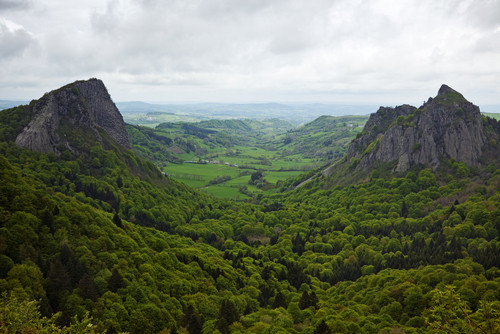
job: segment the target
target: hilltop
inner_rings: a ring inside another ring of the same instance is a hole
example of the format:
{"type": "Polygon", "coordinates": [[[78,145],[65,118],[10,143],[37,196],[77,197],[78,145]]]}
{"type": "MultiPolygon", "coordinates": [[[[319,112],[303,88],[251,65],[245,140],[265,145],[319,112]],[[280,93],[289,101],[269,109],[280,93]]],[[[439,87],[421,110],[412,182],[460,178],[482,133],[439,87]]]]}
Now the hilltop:
{"type": "Polygon", "coordinates": [[[481,114],[479,108],[464,98],[462,94],[443,84],[436,97],[432,98],[418,108],[408,105],[403,105],[395,107],[380,107],[378,111],[370,116],[362,132],[357,135],[350,145],[343,163],[329,170],[329,174],[336,174],[340,178],[347,173],[363,177],[375,171],[383,170],[383,174],[390,176],[390,172],[402,174],[412,169],[430,168],[435,171],[447,161],[451,159],[459,163],[463,163],[469,167],[479,167],[488,165],[499,154],[497,144],[500,137],[500,127],[497,121],[481,114]]]}
{"type": "Polygon", "coordinates": [[[45,94],[42,98],[31,102],[25,109],[24,113],[30,115],[30,121],[16,137],[15,143],[19,146],[43,153],[54,153],[58,156],[65,148],[75,154],[87,149],[93,143],[99,143],[103,148],[107,143],[107,137],[126,148],[130,147],[124,121],[116,106],[113,102],[102,81],[97,79],[92,79],[85,81],[78,81],[45,94]]]}

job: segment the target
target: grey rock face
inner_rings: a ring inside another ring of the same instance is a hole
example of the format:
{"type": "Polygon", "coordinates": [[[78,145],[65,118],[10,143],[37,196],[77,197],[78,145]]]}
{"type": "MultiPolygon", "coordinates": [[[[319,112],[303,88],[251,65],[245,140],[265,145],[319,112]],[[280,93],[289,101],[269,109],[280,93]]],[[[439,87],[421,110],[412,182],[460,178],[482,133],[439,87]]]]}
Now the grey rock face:
{"type": "Polygon", "coordinates": [[[128,148],[130,147],[128,137],[123,119],[101,80],[91,79],[87,81],[78,81],[46,94],[34,104],[32,112],[34,116],[30,122],[16,138],[16,145],[28,148],[33,151],[60,154],[61,147],[65,147],[71,151],[75,151],[71,144],[71,138],[62,137],[59,130],[63,124],[68,124],[77,128],[84,129],[94,137],[102,146],[102,139],[98,128],[106,131],[108,135],[118,143],[128,148]]]}
{"type": "Polygon", "coordinates": [[[406,172],[412,165],[419,164],[429,167],[436,168],[440,163],[441,159],[452,158],[471,166],[477,165],[486,141],[486,134],[479,108],[466,100],[462,95],[444,84],[434,99],[430,98],[420,109],[408,106],[392,108],[382,108],[375,114],[370,117],[361,136],[352,142],[348,152],[348,159],[357,158],[359,162],[357,168],[367,168],[377,161],[388,162],[397,162],[395,172],[406,172]],[[372,130],[379,129],[377,133],[372,130]]]}
{"type": "Polygon", "coordinates": [[[98,126],[102,128],[115,140],[120,144],[128,148],[130,147],[128,136],[125,128],[125,124],[123,118],[110,96],[106,88],[101,80],[92,79],[87,81],[79,81],[74,84],[78,89],[90,112],[91,118],[98,126]]]}
{"type": "Polygon", "coordinates": [[[370,144],[382,136],[388,129],[391,124],[400,116],[407,116],[413,113],[416,109],[415,107],[408,105],[402,105],[395,108],[385,107],[380,107],[378,111],[371,115],[364,128],[362,134],[357,137],[351,144],[347,153],[348,158],[359,158],[370,144]]]}

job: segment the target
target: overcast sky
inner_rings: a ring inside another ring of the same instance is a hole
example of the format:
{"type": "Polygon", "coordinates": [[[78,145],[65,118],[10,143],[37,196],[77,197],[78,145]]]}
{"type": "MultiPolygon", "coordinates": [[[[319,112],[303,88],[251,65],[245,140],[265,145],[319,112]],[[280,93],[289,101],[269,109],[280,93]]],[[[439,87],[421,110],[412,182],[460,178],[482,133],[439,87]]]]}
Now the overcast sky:
{"type": "Polygon", "coordinates": [[[103,79],[114,101],[183,102],[308,102],[393,105],[407,103],[418,105],[430,96],[435,96],[441,84],[445,83],[459,91],[474,104],[500,104],[500,0],[365,0],[102,0],[0,0],[0,99],[33,99],[72,81],[94,77],[103,79]]]}

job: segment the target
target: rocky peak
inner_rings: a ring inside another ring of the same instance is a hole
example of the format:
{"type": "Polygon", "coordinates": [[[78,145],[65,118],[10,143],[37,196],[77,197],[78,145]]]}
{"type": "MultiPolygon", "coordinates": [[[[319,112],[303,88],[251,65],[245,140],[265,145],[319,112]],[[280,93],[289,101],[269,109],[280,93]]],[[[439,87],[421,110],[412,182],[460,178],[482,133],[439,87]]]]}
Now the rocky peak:
{"type": "Polygon", "coordinates": [[[418,164],[429,167],[436,168],[440,163],[442,159],[452,158],[471,166],[478,165],[486,139],[486,134],[479,108],[466,100],[461,94],[446,85],[442,85],[436,97],[430,98],[422,107],[401,106],[394,108],[381,108],[375,114],[371,115],[363,131],[350,145],[347,157],[348,161],[356,159],[356,168],[367,168],[378,162],[396,162],[395,172],[405,172],[412,166],[418,164]]]}
{"type": "Polygon", "coordinates": [[[438,96],[443,95],[449,93],[459,93],[445,84],[443,84],[440,88],[438,92],[438,96]]]}
{"type": "Polygon", "coordinates": [[[104,146],[104,136],[109,136],[112,140],[129,149],[130,145],[123,119],[102,81],[97,79],[91,79],[86,81],[78,81],[48,93],[30,105],[33,117],[29,123],[17,137],[15,141],[17,145],[39,152],[60,154],[62,150],[67,149],[75,153],[81,150],[82,142],[94,141],[104,146]]]}

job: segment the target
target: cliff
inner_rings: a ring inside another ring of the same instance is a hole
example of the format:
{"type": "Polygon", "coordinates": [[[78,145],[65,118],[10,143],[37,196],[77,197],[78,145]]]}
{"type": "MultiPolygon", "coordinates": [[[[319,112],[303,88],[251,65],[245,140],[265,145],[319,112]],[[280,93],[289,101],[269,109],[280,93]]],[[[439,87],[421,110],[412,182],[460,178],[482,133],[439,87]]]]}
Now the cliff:
{"type": "Polygon", "coordinates": [[[468,101],[459,93],[444,84],[435,98],[430,98],[424,105],[419,108],[406,105],[393,108],[380,108],[376,113],[371,115],[363,131],[350,145],[347,156],[347,161],[356,163],[356,169],[367,169],[376,162],[396,162],[395,172],[405,172],[412,166],[418,164],[435,169],[439,165],[441,160],[452,158],[471,166],[477,166],[486,141],[486,131],[479,108],[468,101]]]}
{"type": "Polygon", "coordinates": [[[103,146],[107,140],[106,136],[128,149],[130,145],[123,119],[102,81],[97,79],[91,79],[86,81],[78,81],[48,93],[30,105],[32,117],[30,122],[17,137],[15,141],[16,145],[25,147],[31,150],[46,153],[54,153],[58,155],[66,148],[73,153],[77,153],[84,147],[84,143],[95,142],[103,146]]]}

